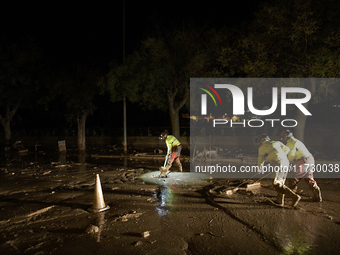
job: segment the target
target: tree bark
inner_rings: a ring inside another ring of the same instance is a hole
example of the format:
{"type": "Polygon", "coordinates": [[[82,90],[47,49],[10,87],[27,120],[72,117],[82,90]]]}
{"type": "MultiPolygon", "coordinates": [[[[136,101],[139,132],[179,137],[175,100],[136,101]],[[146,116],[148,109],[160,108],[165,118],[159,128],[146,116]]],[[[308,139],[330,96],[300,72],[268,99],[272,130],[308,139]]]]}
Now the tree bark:
{"type": "Polygon", "coordinates": [[[78,150],[81,151],[85,151],[86,149],[86,138],[85,131],[86,131],[85,127],[87,116],[88,115],[84,110],[83,113],[77,119],[78,131],[78,135],[77,139],[78,143],[78,150]]]}
{"type": "Polygon", "coordinates": [[[170,115],[171,125],[172,131],[172,135],[174,135],[178,140],[180,137],[180,133],[179,116],[179,112],[174,109],[170,109],[169,113],[170,115]]]}
{"type": "Polygon", "coordinates": [[[11,136],[11,130],[10,123],[11,125],[11,120],[5,117],[1,122],[2,126],[3,125],[5,136],[5,141],[6,143],[10,142],[11,136]]]}
{"type": "Polygon", "coordinates": [[[8,143],[10,142],[11,136],[11,128],[10,126],[12,119],[14,116],[20,105],[20,101],[19,99],[15,105],[14,105],[13,109],[10,109],[10,106],[7,105],[6,108],[6,114],[4,117],[0,115],[0,121],[4,129],[5,135],[5,142],[8,143]]]}
{"type": "Polygon", "coordinates": [[[170,122],[171,120],[172,135],[174,135],[178,140],[180,137],[180,132],[179,113],[180,109],[183,107],[189,98],[190,92],[189,93],[189,88],[187,88],[183,97],[183,98],[179,104],[175,108],[175,97],[178,91],[176,90],[172,93],[169,91],[168,90],[167,96],[169,108],[170,122]]]}
{"type": "MultiPolygon", "coordinates": [[[[296,120],[298,124],[294,129],[294,135],[295,137],[303,142],[304,140],[304,135],[307,118],[307,116],[303,114],[300,110],[297,110],[295,117],[295,121],[296,120]]],[[[316,88],[315,82],[314,78],[310,78],[310,84],[309,88],[308,88],[311,94],[311,98],[315,94],[316,88]]],[[[309,102],[307,102],[302,105],[307,109],[308,109],[308,106],[309,102]]]]}

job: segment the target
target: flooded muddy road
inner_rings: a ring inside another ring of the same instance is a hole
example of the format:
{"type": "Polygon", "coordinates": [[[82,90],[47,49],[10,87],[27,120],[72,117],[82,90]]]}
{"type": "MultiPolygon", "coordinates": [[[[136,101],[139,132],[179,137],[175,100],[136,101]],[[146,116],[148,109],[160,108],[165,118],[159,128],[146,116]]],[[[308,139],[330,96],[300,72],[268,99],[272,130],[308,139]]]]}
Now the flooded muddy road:
{"type": "Polygon", "coordinates": [[[242,190],[228,194],[224,192],[227,187],[232,187],[245,180],[211,179],[206,176],[189,173],[189,161],[183,162],[184,172],[172,172],[168,178],[154,178],[164,161],[163,157],[125,157],[117,156],[99,157],[69,154],[31,155],[2,158],[0,165],[0,254],[335,254],[339,252],[340,220],[340,179],[319,179],[318,183],[322,191],[324,201],[320,204],[309,201],[310,192],[305,184],[301,183],[298,192],[302,197],[297,209],[277,207],[267,203],[267,198],[273,199],[276,193],[272,188],[270,179],[263,179],[254,189],[242,190]],[[99,213],[91,213],[87,210],[93,206],[96,174],[99,174],[104,200],[110,209],[99,213]]]}

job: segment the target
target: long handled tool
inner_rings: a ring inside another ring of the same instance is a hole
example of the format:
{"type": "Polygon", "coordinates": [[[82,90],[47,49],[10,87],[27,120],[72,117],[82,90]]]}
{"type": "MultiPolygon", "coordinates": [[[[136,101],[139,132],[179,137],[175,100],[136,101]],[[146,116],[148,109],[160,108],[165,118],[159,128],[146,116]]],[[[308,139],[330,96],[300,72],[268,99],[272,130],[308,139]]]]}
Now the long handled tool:
{"type": "Polygon", "coordinates": [[[166,167],[167,164],[170,157],[171,157],[171,153],[169,154],[167,154],[165,159],[164,166],[162,167],[166,167]]]}
{"type": "MultiPolygon", "coordinates": [[[[256,175],[261,173],[261,174],[263,173],[262,169],[265,164],[266,161],[263,161],[260,166],[259,170],[262,170],[258,172],[257,172],[252,176],[246,180],[236,187],[237,188],[239,187],[250,180],[251,179],[255,177],[256,175]]],[[[266,175],[258,180],[259,181],[266,177],[270,174],[272,173],[270,173],[266,175]]]]}
{"type": "MultiPolygon", "coordinates": [[[[266,161],[263,161],[260,166],[260,170],[261,170],[260,172],[257,172],[252,176],[234,188],[229,190],[227,189],[226,188],[227,192],[226,190],[225,192],[230,195],[231,194],[237,191],[239,187],[246,183],[251,179],[253,178],[257,175],[262,173],[262,168],[264,166],[265,162],[266,161]]],[[[268,173],[257,181],[258,182],[264,178],[271,174],[272,173],[268,173]]]]}
{"type": "Polygon", "coordinates": [[[171,152],[170,154],[167,154],[165,159],[164,166],[159,167],[160,174],[157,176],[155,177],[162,177],[160,176],[165,175],[166,178],[170,172],[171,171],[168,171],[166,167],[171,156],[171,152]]]}

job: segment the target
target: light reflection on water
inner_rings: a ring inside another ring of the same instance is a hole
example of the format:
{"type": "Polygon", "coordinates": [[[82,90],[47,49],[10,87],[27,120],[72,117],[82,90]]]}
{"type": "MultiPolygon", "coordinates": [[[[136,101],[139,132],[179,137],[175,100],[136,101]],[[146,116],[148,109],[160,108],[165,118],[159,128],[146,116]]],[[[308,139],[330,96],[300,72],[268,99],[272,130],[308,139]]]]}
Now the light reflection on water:
{"type": "Polygon", "coordinates": [[[160,217],[168,215],[176,208],[176,204],[177,194],[179,190],[183,185],[187,187],[193,185],[200,184],[206,181],[209,176],[205,174],[201,174],[184,172],[171,172],[168,178],[159,178],[155,177],[161,172],[157,171],[153,171],[145,174],[140,177],[146,183],[159,185],[157,189],[153,196],[158,200],[155,205],[156,207],[155,209],[160,217]]]}
{"type": "Polygon", "coordinates": [[[158,199],[157,203],[156,201],[156,210],[159,216],[165,216],[169,214],[172,210],[174,207],[174,194],[171,188],[166,185],[162,186],[159,186],[155,194],[154,193],[154,197],[158,199]]]}

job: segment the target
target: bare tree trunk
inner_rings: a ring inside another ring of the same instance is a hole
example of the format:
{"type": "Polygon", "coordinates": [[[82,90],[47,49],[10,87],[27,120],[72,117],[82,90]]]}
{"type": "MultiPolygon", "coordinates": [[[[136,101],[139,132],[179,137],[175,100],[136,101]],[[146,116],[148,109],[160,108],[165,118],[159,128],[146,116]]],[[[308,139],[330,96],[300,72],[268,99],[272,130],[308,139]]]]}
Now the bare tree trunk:
{"type": "Polygon", "coordinates": [[[85,127],[87,116],[88,115],[84,110],[80,117],[77,118],[78,130],[78,138],[77,136],[78,142],[78,150],[81,151],[85,151],[86,149],[86,138],[85,131],[86,131],[85,127]]]}
{"type": "Polygon", "coordinates": [[[10,125],[13,117],[18,109],[20,105],[20,100],[18,100],[16,104],[13,108],[14,109],[10,109],[10,106],[7,105],[6,108],[6,114],[4,117],[0,115],[0,121],[4,129],[5,135],[5,141],[6,143],[10,142],[11,136],[11,129],[10,125]]]}
{"type": "Polygon", "coordinates": [[[5,136],[5,142],[8,143],[10,141],[11,137],[11,130],[10,123],[11,125],[11,120],[7,118],[4,118],[1,122],[2,126],[3,125],[5,136]]]}
{"type": "Polygon", "coordinates": [[[189,88],[187,88],[184,96],[180,103],[175,107],[175,97],[178,91],[176,90],[172,93],[169,91],[168,90],[167,96],[169,108],[169,112],[172,130],[172,135],[173,135],[178,139],[180,139],[180,132],[179,113],[180,109],[183,107],[189,98],[190,92],[189,93],[189,88]]]}
{"type": "Polygon", "coordinates": [[[174,135],[178,140],[180,137],[180,133],[179,116],[179,111],[177,111],[174,109],[170,109],[169,113],[170,115],[171,124],[172,130],[172,135],[174,135]]]}
{"type": "MultiPolygon", "coordinates": [[[[295,117],[295,119],[298,123],[298,124],[294,129],[294,135],[295,137],[303,142],[304,140],[304,135],[307,118],[307,116],[303,114],[300,110],[297,110],[295,117]]],[[[309,90],[311,93],[312,98],[313,96],[314,95],[316,90],[316,86],[314,78],[310,78],[310,83],[309,90]]],[[[309,102],[305,103],[303,105],[307,110],[308,108],[308,104],[309,102]]]]}

